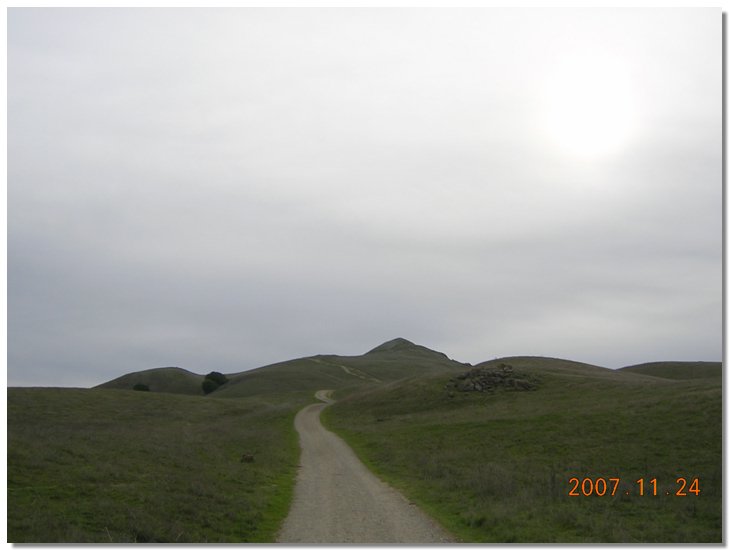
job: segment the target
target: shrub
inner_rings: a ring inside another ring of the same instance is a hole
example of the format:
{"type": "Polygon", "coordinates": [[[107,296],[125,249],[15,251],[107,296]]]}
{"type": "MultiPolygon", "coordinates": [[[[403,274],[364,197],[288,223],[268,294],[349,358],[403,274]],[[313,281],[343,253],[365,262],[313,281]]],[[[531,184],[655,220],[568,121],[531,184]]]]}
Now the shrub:
{"type": "Polygon", "coordinates": [[[139,383],[133,386],[133,390],[138,391],[150,391],[150,389],[148,385],[139,383]]]}

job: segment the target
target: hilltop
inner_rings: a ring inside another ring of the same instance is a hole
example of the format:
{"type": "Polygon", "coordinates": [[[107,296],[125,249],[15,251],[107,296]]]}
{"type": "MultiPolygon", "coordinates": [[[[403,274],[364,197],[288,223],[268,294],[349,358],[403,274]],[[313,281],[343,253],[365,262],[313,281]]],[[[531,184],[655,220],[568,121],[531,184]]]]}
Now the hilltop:
{"type": "Polygon", "coordinates": [[[424,346],[416,344],[404,338],[396,338],[379,345],[368,352],[364,355],[370,355],[388,353],[397,353],[414,354],[424,356],[428,356],[439,359],[449,359],[445,353],[432,350],[424,346]]]}
{"type": "Polygon", "coordinates": [[[202,384],[204,376],[176,367],[164,367],[129,373],[95,387],[102,389],[133,389],[135,385],[140,384],[147,386],[151,392],[170,393],[188,395],[203,395],[202,384]]]}

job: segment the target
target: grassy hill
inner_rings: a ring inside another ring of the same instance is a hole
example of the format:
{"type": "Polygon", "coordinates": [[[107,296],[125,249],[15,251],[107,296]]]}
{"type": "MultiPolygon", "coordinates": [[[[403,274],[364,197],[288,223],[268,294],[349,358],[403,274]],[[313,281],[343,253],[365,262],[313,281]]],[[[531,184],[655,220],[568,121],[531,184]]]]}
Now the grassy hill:
{"type": "Polygon", "coordinates": [[[722,374],[722,362],[669,362],[655,362],[647,363],[625,367],[620,370],[641,374],[663,378],[684,380],[704,378],[721,378],[722,374]]]}
{"type": "Polygon", "coordinates": [[[345,438],[371,468],[427,510],[466,542],[721,542],[722,529],[722,391],[720,378],[673,380],[636,373],[629,369],[616,371],[559,359],[517,357],[494,360],[481,365],[488,368],[507,362],[518,375],[538,383],[535,391],[511,391],[505,387],[488,393],[458,391],[448,384],[451,374],[436,374],[352,393],[325,411],[324,422],[345,438]],[[621,478],[615,495],[568,496],[571,479],[621,478]],[[699,479],[700,495],[675,496],[678,478],[699,479]],[[637,480],[643,478],[646,494],[652,491],[650,480],[656,479],[658,496],[638,496],[637,480]]]}
{"type": "Polygon", "coordinates": [[[320,389],[338,389],[342,393],[362,387],[375,386],[406,378],[446,372],[450,373],[463,370],[466,366],[450,359],[444,354],[412,343],[401,338],[383,344],[360,356],[319,355],[282,362],[229,376],[230,382],[210,395],[228,398],[286,392],[308,391],[312,393],[320,389]]]}
{"type": "Polygon", "coordinates": [[[287,512],[300,451],[292,423],[294,414],[308,398],[221,400],[162,393],[109,390],[10,388],[8,392],[8,540],[14,542],[270,542],[287,512]],[[243,454],[253,455],[254,462],[240,462],[243,454]]]}
{"type": "Polygon", "coordinates": [[[159,392],[189,395],[203,395],[202,384],[204,376],[196,374],[180,368],[167,367],[146,370],[127,374],[96,387],[104,389],[131,389],[138,384],[146,385],[151,392],[159,392]]]}
{"type": "MultiPolygon", "coordinates": [[[[234,374],[228,374],[229,382],[210,394],[215,397],[235,398],[271,394],[283,394],[291,392],[295,397],[302,392],[313,393],[320,389],[351,390],[362,386],[391,382],[405,378],[439,372],[449,372],[465,368],[464,364],[451,360],[444,354],[413,343],[400,337],[379,346],[360,356],[319,355],[290,360],[234,374]]],[[[137,384],[147,385],[151,391],[189,395],[203,395],[201,383],[205,377],[179,368],[158,368],[127,374],[96,387],[106,389],[131,389],[137,384]]]]}

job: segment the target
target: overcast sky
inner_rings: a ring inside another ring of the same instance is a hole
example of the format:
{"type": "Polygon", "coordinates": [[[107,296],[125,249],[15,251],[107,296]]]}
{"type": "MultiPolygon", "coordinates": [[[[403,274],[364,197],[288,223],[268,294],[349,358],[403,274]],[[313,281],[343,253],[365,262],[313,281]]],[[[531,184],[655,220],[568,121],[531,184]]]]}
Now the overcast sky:
{"type": "Polygon", "coordinates": [[[722,360],[721,14],[719,9],[647,10],[250,9],[198,10],[28,9],[8,10],[8,384],[16,385],[91,386],[132,371],[173,365],[197,372],[237,372],[286,359],[320,353],[358,355],[393,337],[403,337],[471,363],[509,355],[542,355],[583,361],[612,368],[655,360],[722,360]]]}

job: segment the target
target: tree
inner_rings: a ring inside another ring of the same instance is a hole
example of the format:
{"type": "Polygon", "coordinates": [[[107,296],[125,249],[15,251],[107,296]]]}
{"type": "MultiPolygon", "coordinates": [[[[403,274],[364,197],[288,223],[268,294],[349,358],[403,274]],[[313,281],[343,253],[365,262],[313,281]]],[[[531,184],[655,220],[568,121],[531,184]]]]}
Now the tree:
{"type": "Polygon", "coordinates": [[[206,376],[202,383],[202,389],[206,395],[216,390],[221,386],[228,382],[227,377],[221,373],[214,371],[206,375],[206,376]]]}
{"type": "Polygon", "coordinates": [[[149,386],[145,384],[138,383],[133,386],[133,390],[138,391],[145,391],[149,392],[150,390],[149,386]]]}
{"type": "Polygon", "coordinates": [[[223,374],[219,372],[214,371],[206,375],[206,379],[209,379],[215,382],[220,386],[228,382],[228,381],[227,377],[223,374]]]}

